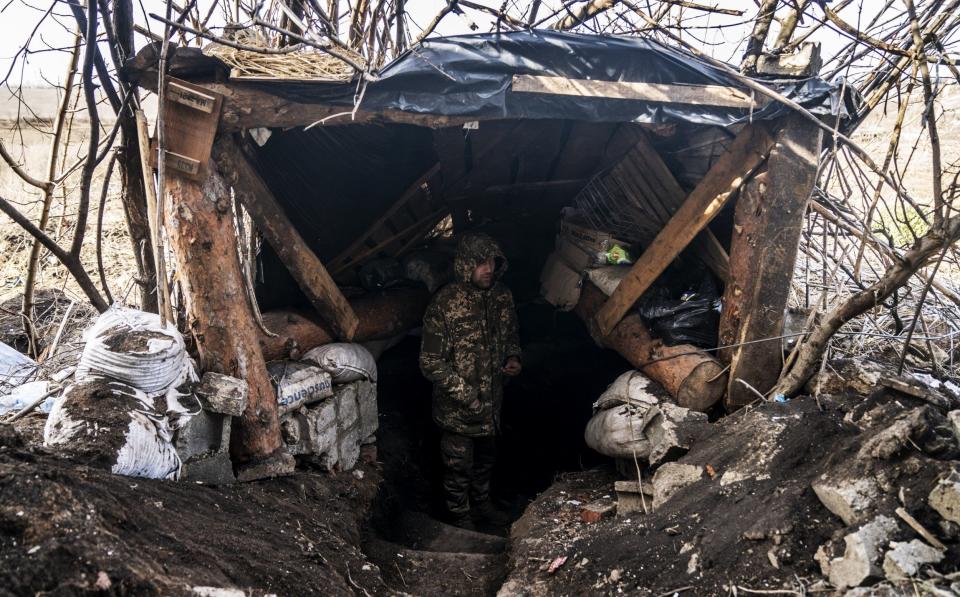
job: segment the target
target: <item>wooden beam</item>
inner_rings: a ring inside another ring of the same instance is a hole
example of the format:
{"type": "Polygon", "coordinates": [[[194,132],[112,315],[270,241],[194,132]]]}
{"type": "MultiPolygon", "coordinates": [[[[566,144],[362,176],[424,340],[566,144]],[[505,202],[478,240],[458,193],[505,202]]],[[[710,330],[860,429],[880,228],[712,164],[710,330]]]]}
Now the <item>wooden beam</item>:
{"type": "MultiPolygon", "coordinates": [[[[722,398],[726,387],[726,376],[724,367],[713,357],[691,345],[665,346],[660,340],[653,338],[640,316],[634,313],[622,319],[610,334],[603,336],[591,332],[600,344],[617,352],[639,370],[663,386],[676,400],[680,406],[703,412],[707,410],[722,398]]],[[[575,312],[589,328],[595,315],[607,299],[601,290],[590,281],[585,281],[575,312]]]]}
{"type": "MultiPolygon", "coordinates": [[[[392,338],[422,325],[423,316],[431,295],[424,286],[408,287],[400,286],[381,291],[366,293],[353,298],[350,302],[360,321],[353,341],[361,342],[392,338]]],[[[314,314],[296,310],[280,310],[263,313],[264,326],[276,334],[271,337],[261,332],[260,345],[266,360],[294,358],[317,346],[335,341],[335,336],[327,325],[314,314]]]]}
{"type": "Polygon", "coordinates": [[[821,138],[820,128],[802,118],[790,116],[784,119],[764,171],[748,183],[740,194],[734,215],[734,230],[731,246],[731,282],[725,287],[719,337],[721,345],[735,345],[720,352],[720,358],[731,366],[726,402],[728,409],[738,408],[754,401],[757,395],[743,383],[765,394],[775,385],[782,367],[782,346],[779,340],[761,341],[782,335],[784,314],[790,290],[805,211],[815,181],[821,138]]]}
{"type": "Polygon", "coordinates": [[[518,93],[534,93],[599,98],[631,100],[750,109],[760,108],[764,100],[738,88],[715,85],[687,85],[621,81],[604,81],[533,75],[513,75],[512,91],[518,93]]]}
{"type": "Polygon", "coordinates": [[[162,252],[159,228],[159,220],[157,192],[154,180],[153,170],[149,164],[150,152],[150,144],[147,118],[142,110],[136,110],[135,115],[137,130],[137,137],[146,202],[149,229],[151,240],[151,251],[154,261],[154,269],[156,273],[157,295],[157,305],[162,324],[173,320],[168,287],[166,277],[165,264],[161,256],[162,252]]]}
{"type": "MultiPolygon", "coordinates": [[[[635,149],[643,159],[643,166],[649,175],[650,180],[655,181],[657,188],[648,192],[663,203],[663,207],[670,213],[660,222],[661,226],[666,224],[686,198],[685,192],[657,151],[650,142],[646,134],[639,133],[635,149]]],[[[695,245],[702,260],[724,284],[728,283],[730,275],[728,254],[720,242],[709,228],[705,228],[695,239],[695,245]]]]}
{"type": "Polygon", "coordinates": [[[238,132],[253,128],[274,128],[303,127],[323,121],[322,126],[333,126],[372,122],[405,123],[434,128],[462,125],[478,119],[474,117],[443,116],[428,114],[419,114],[392,110],[370,113],[360,109],[354,113],[352,106],[300,102],[263,91],[254,84],[234,83],[208,83],[203,87],[211,92],[222,94],[224,99],[219,128],[219,133],[238,132]]]}
{"type": "Polygon", "coordinates": [[[339,339],[351,341],[359,324],[356,314],[331,277],[322,263],[299,234],[266,184],[246,158],[235,140],[230,137],[221,137],[215,147],[217,165],[259,230],[270,244],[319,314],[331,327],[339,339]]]}
{"type": "MultiPolygon", "coordinates": [[[[366,249],[367,242],[371,237],[377,231],[398,212],[414,197],[421,193],[423,185],[427,184],[440,170],[440,164],[436,163],[432,166],[403,192],[398,200],[385,211],[349,246],[329,262],[331,270],[336,273],[342,271],[346,266],[359,260],[356,256],[366,249]]],[[[377,251],[384,247],[378,245],[377,251]]]]}
{"type": "Polygon", "coordinates": [[[603,335],[609,334],[634,303],[692,240],[718,213],[751,172],[763,162],[772,144],[772,140],[762,124],[752,124],[746,126],[737,136],[726,153],[717,160],[704,178],[690,194],[687,199],[636,262],[610,298],[597,314],[596,320],[599,329],[603,335]]]}

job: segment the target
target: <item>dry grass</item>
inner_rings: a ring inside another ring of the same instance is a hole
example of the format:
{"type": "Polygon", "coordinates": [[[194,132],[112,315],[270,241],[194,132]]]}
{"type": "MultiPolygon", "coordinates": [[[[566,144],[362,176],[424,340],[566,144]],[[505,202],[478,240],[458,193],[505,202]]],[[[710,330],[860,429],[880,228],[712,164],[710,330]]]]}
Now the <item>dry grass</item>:
{"type": "MultiPolygon", "coordinates": [[[[231,77],[271,79],[345,81],[350,80],[356,71],[344,61],[315,49],[308,48],[301,51],[284,54],[265,54],[239,49],[217,44],[210,44],[203,49],[204,54],[217,57],[231,67],[231,77]]],[[[268,47],[268,41],[254,32],[241,32],[235,41],[249,46],[268,47]]],[[[349,54],[348,58],[355,63],[362,64],[366,61],[358,54],[342,49],[338,49],[333,52],[349,54]]]]}

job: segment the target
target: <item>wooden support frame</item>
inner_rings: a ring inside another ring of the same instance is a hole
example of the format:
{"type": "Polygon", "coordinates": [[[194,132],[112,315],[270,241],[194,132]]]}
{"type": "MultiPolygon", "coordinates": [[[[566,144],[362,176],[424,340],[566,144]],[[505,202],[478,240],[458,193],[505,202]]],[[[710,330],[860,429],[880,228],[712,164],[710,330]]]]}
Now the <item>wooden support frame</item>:
{"type": "Polygon", "coordinates": [[[777,383],[783,363],[783,348],[778,336],[782,335],[784,314],[788,299],[807,205],[815,183],[822,137],[821,128],[800,117],[792,115],[784,118],[764,170],[745,186],[738,201],[734,215],[734,232],[731,245],[731,281],[725,288],[719,332],[720,344],[732,346],[720,352],[720,359],[731,366],[725,404],[730,411],[757,400],[756,392],[767,393],[777,383]]]}
{"type": "Polygon", "coordinates": [[[755,98],[753,94],[734,87],[715,85],[689,85],[620,81],[605,81],[534,75],[514,75],[512,81],[512,91],[519,93],[534,93],[599,98],[712,106],[747,109],[757,109],[763,105],[765,98],[755,98]]]}
{"type": "Polygon", "coordinates": [[[687,199],[640,257],[596,316],[597,327],[603,335],[609,334],[635,302],[690,242],[718,213],[751,172],[765,160],[773,142],[764,125],[752,124],[746,126],[736,137],[726,153],[717,160],[704,178],[690,194],[687,199]]]}
{"type": "Polygon", "coordinates": [[[395,234],[390,239],[376,243],[373,248],[367,247],[367,241],[395,214],[407,205],[412,199],[420,194],[423,186],[431,181],[440,171],[440,162],[432,166],[403,192],[398,200],[392,205],[374,222],[346,249],[329,262],[330,269],[335,275],[345,270],[352,264],[356,263],[381,250],[398,239],[425,226],[427,221],[436,222],[447,210],[436,210],[420,221],[414,222],[395,234]]]}
{"type": "Polygon", "coordinates": [[[356,314],[327,271],[323,264],[299,234],[266,184],[246,158],[235,139],[228,136],[219,138],[216,144],[215,157],[217,165],[258,228],[276,252],[315,308],[339,339],[351,341],[359,324],[356,314]]]}
{"type": "MultiPolygon", "coordinates": [[[[650,171],[650,178],[657,182],[658,189],[650,194],[658,195],[664,204],[664,209],[670,210],[674,205],[678,208],[683,204],[686,194],[660,155],[652,145],[646,134],[639,133],[636,148],[642,155],[645,167],[650,171]]],[[[702,232],[694,238],[694,242],[700,257],[704,262],[725,285],[730,279],[729,257],[724,247],[709,228],[705,228],[702,232]]],[[[672,217],[675,210],[667,216],[672,217]]]]}

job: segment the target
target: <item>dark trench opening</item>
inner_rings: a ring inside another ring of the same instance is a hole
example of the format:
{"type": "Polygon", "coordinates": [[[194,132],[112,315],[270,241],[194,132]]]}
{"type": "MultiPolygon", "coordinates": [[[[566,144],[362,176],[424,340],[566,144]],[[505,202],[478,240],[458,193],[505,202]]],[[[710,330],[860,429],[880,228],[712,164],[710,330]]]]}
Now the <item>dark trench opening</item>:
{"type": "MultiPolygon", "coordinates": [[[[557,309],[541,297],[541,273],[556,243],[563,208],[572,205],[580,187],[619,160],[631,147],[636,134],[646,135],[687,192],[699,179],[728,138],[711,127],[693,127],[638,133],[635,125],[562,121],[501,121],[483,124],[473,133],[456,127],[436,131],[407,125],[360,125],[277,133],[257,152],[260,169],[310,245],[324,262],[332,260],[390,206],[406,186],[433,163],[441,167],[437,191],[450,208],[453,232],[422,243],[451,257],[458,234],[469,230],[483,231],[497,240],[510,263],[502,281],[512,292],[517,308],[523,357],[523,373],[506,384],[492,488],[494,503],[514,518],[561,473],[614,465],[612,461],[587,447],[583,432],[593,412],[592,405],[614,379],[633,367],[616,352],[598,347],[577,315],[557,309]]],[[[450,593],[441,586],[417,584],[399,563],[434,552],[419,568],[430,570],[438,583],[446,570],[463,569],[464,561],[444,562],[442,554],[503,555],[507,543],[463,533],[447,525],[441,484],[440,433],[431,414],[431,386],[419,370],[420,336],[415,329],[378,358],[378,410],[377,455],[385,478],[364,539],[364,549],[392,587],[405,591],[416,585],[423,593],[450,593]]],[[[264,309],[308,304],[269,246],[263,246],[258,261],[257,297],[264,309]]],[[[485,578],[490,583],[473,592],[494,593],[505,562],[499,559],[485,578]]],[[[685,254],[673,269],[698,277],[702,268],[688,267],[698,259],[685,254]]],[[[344,288],[363,281],[355,269],[335,278],[344,288]]],[[[715,221],[720,231],[730,229],[731,209],[725,210],[715,221]]],[[[505,537],[508,527],[478,526],[479,531],[505,537]]],[[[394,258],[387,250],[370,258],[394,258]]],[[[727,235],[717,233],[721,243],[728,244],[727,235]]]]}

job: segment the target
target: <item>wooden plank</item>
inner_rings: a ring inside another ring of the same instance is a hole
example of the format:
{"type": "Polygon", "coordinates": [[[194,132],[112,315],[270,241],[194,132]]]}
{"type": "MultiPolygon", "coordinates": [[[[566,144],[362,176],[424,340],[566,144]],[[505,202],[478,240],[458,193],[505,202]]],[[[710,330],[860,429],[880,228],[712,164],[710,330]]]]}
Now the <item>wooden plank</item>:
{"type": "Polygon", "coordinates": [[[522,93],[536,93],[600,98],[632,100],[751,109],[756,109],[762,105],[763,100],[737,88],[715,85],[689,85],[618,81],[603,81],[532,75],[513,75],[512,91],[522,93]]]}
{"type": "Polygon", "coordinates": [[[170,80],[167,85],[167,96],[173,101],[201,111],[209,114],[213,112],[216,106],[217,100],[217,96],[187,86],[175,80],[170,80]]]}
{"type": "MultiPolygon", "coordinates": [[[[637,134],[637,143],[631,151],[613,171],[619,172],[622,164],[624,176],[617,180],[626,189],[641,193],[652,206],[660,217],[656,231],[650,237],[655,237],[660,228],[667,223],[685,199],[684,191],[646,135],[641,132],[637,134]],[[633,164],[635,158],[641,165],[633,164]]],[[[695,246],[699,256],[718,278],[726,284],[730,278],[729,258],[721,243],[709,229],[705,228],[695,240],[695,246]]]]}
{"type": "Polygon", "coordinates": [[[727,408],[734,409],[754,401],[757,395],[743,383],[764,394],[776,385],[783,363],[781,341],[761,341],[782,335],[784,313],[787,304],[806,207],[815,182],[821,138],[820,128],[801,118],[789,115],[780,121],[781,127],[764,170],[746,185],[737,201],[730,255],[731,280],[725,288],[719,331],[720,344],[733,346],[720,352],[720,358],[730,365],[730,378],[726,400],[727,408]]]}
{"type": "Polygon", "coordinates": [[[153,256],[156,275],[158,306],[158,312],[161,318],[161,323],[166,324],[167,321],[173,321],[172,311],[166,279],[165,264],[162,258],[162,251],[159,227],[159,206],[152,168],[148,162],[151,155],[148,125],[145,114],[142,110],[136,110],[135,115],[138,139],[138,143],[147,208],[148,226],[151,239],[151,252],[153,256]]]}
{"type": "MultiPolygon", "coordinates": [[[[165,126],[165,148],[167,164],[192,180],[202,181],[205,177],[213,143],[217,132],[222,102],[222,96],[201,86],[168,76],[166,80],[167,90],[164,118],[165,126]],[[201,104],[209,109],[197,109],[201,104]]],[[[152,152],[152,161],[156,164],[156,152],[152,152]]]]}
{"type": "Polygon", "coordinates": [[[225,137],[218,141],[216,158],[218,167],[233,187],[235,192],[259,230],[271,245],[320,315],[340,339],[348,341],[352,339],[359,323],[354,311],[323,265],[297,231],[268,187],[246,158],[237,143],[231,137],[225,137]]]}
{"type": "Polygon", "coordinates": [[[740,186],[751,171],[763,162],[772,144],[771,139],[762,124],[752,124],[745,127],[731,145],[729,149],[715,164],[633,266],[616,290],[596,316],[598,328],[602,334],[608,335],[640,296],[708,223],[712,220],[740,186]]]}
{"type": "Polygon", "coordinates": [[[414,197],[421,193],[421,187],[433,178],[440,170],[440,164],[436,163],[408,187],[396,202],[389,208],[375,221],[346,249],[329,262],[330,270],[339,271],[347,264],[355,260],[351,256],[363,248],[369,238],[378,232],[383,225],[389,220],[414,197]]]}

